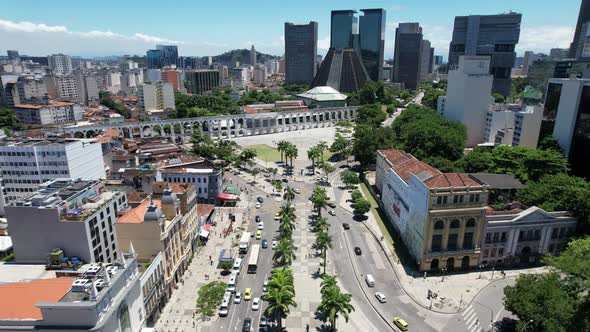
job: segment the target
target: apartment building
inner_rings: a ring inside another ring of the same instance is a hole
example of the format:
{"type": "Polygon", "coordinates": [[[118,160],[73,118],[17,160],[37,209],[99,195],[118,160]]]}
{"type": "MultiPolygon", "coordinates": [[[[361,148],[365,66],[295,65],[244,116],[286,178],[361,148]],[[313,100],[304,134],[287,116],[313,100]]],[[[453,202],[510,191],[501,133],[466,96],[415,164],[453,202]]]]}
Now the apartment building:
{"type": "Polygon", "coordinates": [[[222,169],[216,167],[209,161],[200,157],[182,157],[161,162],[156,173],[156,180],[160,181],[176,183],[189,183],[195,186],[195,189],[199,202],[210,203],[214,203],[217,196],[222,193],[223,179],[222,169]]]}
{"type": "Polygon", "coordinates": [[[14,105],[15,116],[23,123],[29,125],[62,125],[66,123],[78,121],[82,119],[83,113],[83,109],[81,105],[70,102],[62,102],[54,101],[46,104],[20,104],[14,105]]]}
{"type": "Polygon", "coordinates": [[[157,81],[152,83],[146,83],[139,86],[138,91],[138,97],[137,106],[142,111],[166,110],[175,109],[174,91],[171,84],[161,81],[157,81]]]}
{"type": "Polygon", "coordinates": [[[485,138],[484,142],[489,143],[517,146],[521,146],[536,149],[543,115],[542,105],[530,106],[514,104],[493,104],[488,111],[486,118],[485,138]]]}

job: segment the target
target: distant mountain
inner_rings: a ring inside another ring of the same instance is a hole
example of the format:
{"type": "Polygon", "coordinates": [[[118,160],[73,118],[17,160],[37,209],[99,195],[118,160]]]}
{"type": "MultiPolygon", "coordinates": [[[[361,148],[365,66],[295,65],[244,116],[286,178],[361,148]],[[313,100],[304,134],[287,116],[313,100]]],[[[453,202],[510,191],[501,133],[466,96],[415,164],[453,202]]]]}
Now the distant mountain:
{"type": "MultiPolygon", "coordinates": [[[[235,66],[235,63],[238,62],[241,64],[249,64],[250,54],[250,50],[246,49],[235,49],[213,57],[213,63],[220,63],[231,67],[235,66]]],[[[255,52],[257,53],[257,63],[263,63],[269,60],[275,59],[279,59],[281,57],[267,54],[259,52],[255,52]]]]}

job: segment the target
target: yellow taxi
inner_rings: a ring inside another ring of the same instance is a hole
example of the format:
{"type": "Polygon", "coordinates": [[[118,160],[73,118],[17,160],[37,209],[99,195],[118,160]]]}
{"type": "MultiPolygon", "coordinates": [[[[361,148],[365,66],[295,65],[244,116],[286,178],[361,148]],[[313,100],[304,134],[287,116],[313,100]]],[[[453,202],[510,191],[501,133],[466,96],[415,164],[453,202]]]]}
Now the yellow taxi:
{"type": "Polygon", "coordinates": [[[393,323],[402,331],[408,331],[409,327],[408,323],[406,321],[399,317],[396,317],[393,319],[393,323]]]}
{"type": "Polygon", "coordinates": [[[251,288],[246,288],[244,292],[244,300],[248,300],[247,301],[251,299],[252,292],[251,288]]]}
{"type": "Polygon", "coordinates": [[[262,231],[260,230],[259,229],[256,233],[256,239],[259,240],[261,239],[262,235],[262,231]]]}
{"type": "Polygon", "coordinates": [[[280,220],[280,213],[277,212],[274,216],[274,220],[280,220]]]}

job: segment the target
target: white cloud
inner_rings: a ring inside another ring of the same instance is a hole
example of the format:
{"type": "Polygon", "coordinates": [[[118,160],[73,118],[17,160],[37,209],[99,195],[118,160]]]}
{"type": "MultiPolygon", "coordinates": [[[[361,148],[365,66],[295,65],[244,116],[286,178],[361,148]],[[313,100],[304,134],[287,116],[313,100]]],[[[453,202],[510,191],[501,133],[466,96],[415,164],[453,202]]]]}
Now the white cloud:
{"type": "Polygon", "coordinates": [[[322,39],[318,39],[318,41],[317,48],[320,49],[327,51],[330,47],[330,36],[326,36],[326,37],[322,39]]]}
{"type": "Polygon", "coordinates": [[[15,22],[3,20],[0,20],[0,29],[7,31],[33,32],[69,32],[65,26],[50,26],[43,24],[37,24],[30,22],[15,22]]]}
{"type": "Polygon", "coordinates": [[[557,25],[535,26],[527,26],[523,25],[521,28],[520,41],[517,47],[517,52],[520,54],[530,50],[531,51],[548,53],[551,48],[568,48],[573,39],[575,28],[574,26],[561,26],[557,25]]]}
{"type": "Polygon", "coordinates": [[[172,40],[144,34],[142,33],[136,33],[130,38],[137,39],[143,41],[147,43],[160,43],[179,44],[183,44],[186,42],[180,41],[172,40]]]}

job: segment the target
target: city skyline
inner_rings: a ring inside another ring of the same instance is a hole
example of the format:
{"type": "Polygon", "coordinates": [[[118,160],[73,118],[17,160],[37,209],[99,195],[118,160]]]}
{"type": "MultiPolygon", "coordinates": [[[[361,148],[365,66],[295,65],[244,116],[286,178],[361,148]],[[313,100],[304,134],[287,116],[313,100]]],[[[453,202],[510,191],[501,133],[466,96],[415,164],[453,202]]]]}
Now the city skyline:
{"type": "Polygon", "coordinates": [[[105,0],[105,6],[89,9],[83,4],[62,5],[35,3],[36,11],[22,11],[27,1],[18,5],[3,4],[3,13],[0,17],[0,52],[4,53],[6,49],[18,49],[22,54],[43,55],[60,52],[77,56],[101,56],[131,54],[142,55],[155,44],[175,44],[179,46],[179,55],[205,56],[219,54],[232,49],[249,49],[253,43],[259,52],[280,55],[284,52],[283,23],[305,24],[311,21],[318,21],[318,54],[326,54],[330,40],[330,11],[344,9],[382,8],[388,11],[385,38],[385,59],[393,56],[395,29],[400,22],[419,22],[424,29],[424,38],[431,41],[437,55],[447,56],[455,16],[474,14],[495,14],[511,11],[523,13],[521,39],[517,47],[517,54],[521,57],[524,51],[547,52],[553,47],[568,47],[572,40],[579,8],[579,1],[560,3],[558,8],[562,15],[554,15],[555,8],[548,6],[540,6],[533,1],[528,0],[513,4],[505,0],[488,3],[474,3],[463,0],[456,1],[456,7],[433,6],[426,1],[398,1],[393,4],[389,1],[374,0],[369,2],[348,0],[337,3],[313,3],[314,11],[310,12],[305,4],[283,4],[263,2],[255,5],[236,5],[232,11],[219,4],[209,3],[206,8],[193,3],[181,3],[172,9],[168,19],[162,20],[161,11],[134,3],[117,3],[105,0]],[[223,21],[220,15],[194,15],[204,10],[211,13],[223,13],[223,21]],[[227,24],[228,20],[243,26],[238,29],[235,24],[227,24]]]}

